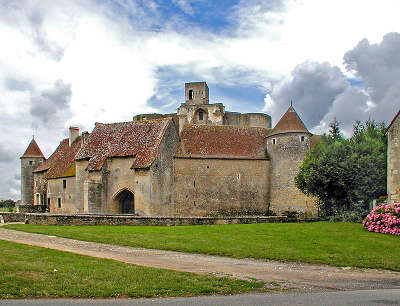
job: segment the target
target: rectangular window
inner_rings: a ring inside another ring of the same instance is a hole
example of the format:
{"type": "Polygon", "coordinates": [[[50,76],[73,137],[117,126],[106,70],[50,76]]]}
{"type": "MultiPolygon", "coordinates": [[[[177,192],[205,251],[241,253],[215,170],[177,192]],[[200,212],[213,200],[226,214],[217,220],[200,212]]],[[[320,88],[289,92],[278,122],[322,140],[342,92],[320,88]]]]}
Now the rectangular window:
{"type": "Polygon", "coordinates": [[[29,165],[32,165],[33,162],[31,161],[29,161],[29,165]]]}
{"type": "Polygon", "coordinates": [[[305,141],[305,136],[301,136],[301,140],[300,138],[301,142],[303,142],[305,141]]]}
{"type": "Polygon", "coordinates": [[[61,208],[61,198],[58,198],[57,201],[58,208],[61,208]]]}
{"type": "Polygon", "coordinates": [[[66,180],[63,180],[63,189],[66,189],[67,184],[66,180]]]}
{"type": "Polygon", "coordinates": [[[47,200],[47,206],[50,207],[51,201],[49,197],[47,200]]]}
{"type": "Polygon", "coordinates": [[[38,193],[36,196],[36,205],[40,205],[40,196],[38,193]]]}
{"type": "Polygon", "coordinates": [[[202,121],[203,119],[203,111],[199,111],[199,120],[202,121]]]}
{"type": "Polygon", "coordinates": [[[189,98],[189,100],[192,100],[193,98],[193,90],[189,90],[188,94],[189,98]]]}

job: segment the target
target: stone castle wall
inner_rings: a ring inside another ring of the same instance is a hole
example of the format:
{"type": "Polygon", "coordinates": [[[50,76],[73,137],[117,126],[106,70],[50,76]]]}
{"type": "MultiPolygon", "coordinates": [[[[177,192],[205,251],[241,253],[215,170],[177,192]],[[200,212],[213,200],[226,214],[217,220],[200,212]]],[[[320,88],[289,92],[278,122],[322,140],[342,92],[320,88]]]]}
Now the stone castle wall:
{"type": "Polygon", "coordinates": [[[41,164],[45,160],[41,157],[22,157],[21,160],[21,200],[23,205],[34,205],[34,193],[33,189],[34,183],[34,177],[33,170],[41,164]]]}
{"type": "Polygon", "coordinates": [[[310,149],[310,135],[305,133],[286,133],[268,137],[267,146],[268,153],[271,158],[271,184],[270,209],[277,214],[281,214],[286,211],[295,212],[307,216],[316,216],[318,212],[314,198],[304,195],[295,185],[294,179],[297,174],[302,163],[310,149]]]}
{"type": "Polygon", "coordinates": [[[47,182],[47,198],[50,199],[50,213],[78,213],[79,211],[76,206],[76,181],[75,177],[68,177],[64,178],[50,179],[47,182]],[[65,180],[65,186],[64,182],[65,180]]]}
{"type": "Polygon", "coordinates": [[[250,214],[264,213],[267,211],[269,194],[269,160],[246,160],[214,159],[174,158],[174,196],[175,214],[182,216],[192,216],[223,215],[232,211],[244,214],[252,213],[250,214]]]}
{"type": "Polygon", "coordinates": [[[398,116],[388,132],[388,172],[387,185],[388,199],[390,203],[400,202],[400,116],[398,116]]]}

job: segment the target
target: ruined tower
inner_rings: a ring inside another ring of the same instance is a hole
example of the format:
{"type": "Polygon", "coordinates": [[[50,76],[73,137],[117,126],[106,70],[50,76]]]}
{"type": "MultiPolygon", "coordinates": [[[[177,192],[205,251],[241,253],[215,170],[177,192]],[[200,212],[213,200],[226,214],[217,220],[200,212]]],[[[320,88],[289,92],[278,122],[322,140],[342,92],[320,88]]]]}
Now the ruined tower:
{"type": "Polygon", "coordinates": [[[295,186],[294,179],[298,172],[301,164],[310,150],[312,134],[307,129],[292,106],[291,105],[267,137],[267,150],[271,160],[271,177],[270,210],[278,214],[286,211],[297,212],[307,215],[313,215],[315,207],[313,198],[306,196],[295,186]]]}
{"type": "Polygon", "coordinates": [[[33,205],[34,201],[33,196],[34,190],[33,170],[41,164],[45,159],[43,154],[36,142],[33,138],[25,152],[20,158],[21,160],[21,199],[22,205],[33,205]]]}

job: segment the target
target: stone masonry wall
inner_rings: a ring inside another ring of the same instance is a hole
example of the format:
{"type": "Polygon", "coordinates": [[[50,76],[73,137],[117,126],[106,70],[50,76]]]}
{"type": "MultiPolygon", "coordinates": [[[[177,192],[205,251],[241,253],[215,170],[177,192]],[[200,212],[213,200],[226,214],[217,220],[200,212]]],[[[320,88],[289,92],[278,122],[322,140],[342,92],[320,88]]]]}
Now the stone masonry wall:
{"type": "Polygon", "coordinates": [[[265,212],[268,206],[269,190],[269,160],[202,159],[188,158],[174,158],[174,196],[175,214],[181,216],[194,216],[217,215],[225,213],[232,210],[245,214],[250,211],[254,214],[265,212]]]}
{"type": "Polygon", "coordinates": [[[311,197],[304,195],[295,185],[294,179],[297,174],[302,163],[310,149],[310,135],[305,133],[286,133],[268,137],[267,150],[271,158],[271,186],[270,209],[278,215],[286,211],[296,212],[306,216],[316,216],[318,212],[315,199],[311,197]],[[302,137],[304,137],[304,141],[301,141],[302,137]]]}
{"type": "Polygon", "coordinates": [[[388,132],[388,159],[387,184],[388,200],[392,203],[396,202],[400,202],[400,116],[398,116],[388,132]]]}
{"type": "Polygon", "coordinates": [[[22,157],[21,160],[21,200],[23,205],[34,205],[34,200],[33,196],[34,192],[33,188],[34,184],[34,179],[33,170],[39,166],[44,160],[42,157],[22,157]]]}
{"type": "Polygon", "coordinates": [[[234,217],[151,217],[147,217],[116,215],[91,215],[43,214],[32,214],[19,214],[19,220],[24,221],[28,224],[49,225],[128,225],[151,226],[170,226],[191,225],[234,224],[268,223],[287,222],[302,222],[319,221],[316,219],[304,219],[288,218],[284,216],[272,216],[260,217],[256,216],[234,217]]]}
{"type": "Polygon", "coordinates": [[[47,183],[47,198],[50,199],[50,213],[79,213],[79,209],[76,205],[76,177],[67,177],[65,178],[49,179],[47,183]],[[65,181],[65,189],[64,186],[63,181],[65,181]],[[60,202],[60,207],[58,206],[60,202]]]}
{"type": "Polygon", "coordinates": [[[151,167],[152,189],[152,198],[153,200],[150,207],[150,215],[173,215],[173,211],[172,199],[174,179],[174,166],[173,157],[179,144],[179,137],[173,123],[171,121],[166,130],[164,136],[160,144],[157,157],[151,167]]]}

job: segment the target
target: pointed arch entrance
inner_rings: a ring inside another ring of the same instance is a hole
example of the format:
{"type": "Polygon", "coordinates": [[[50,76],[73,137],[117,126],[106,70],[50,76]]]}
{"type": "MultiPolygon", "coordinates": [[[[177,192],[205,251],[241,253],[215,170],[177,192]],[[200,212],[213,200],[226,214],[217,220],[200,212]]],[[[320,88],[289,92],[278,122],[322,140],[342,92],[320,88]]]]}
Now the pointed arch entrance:
{"type": "Polygon", "coordinates": [[[135,199],[134,194],[130,191],[126,189],[125,189],[118,193],[118,194],[115,198],[115,199],[118,203],[119,211],[119,213],[124,214],[134,214],[135,212],[135,199]]]}

